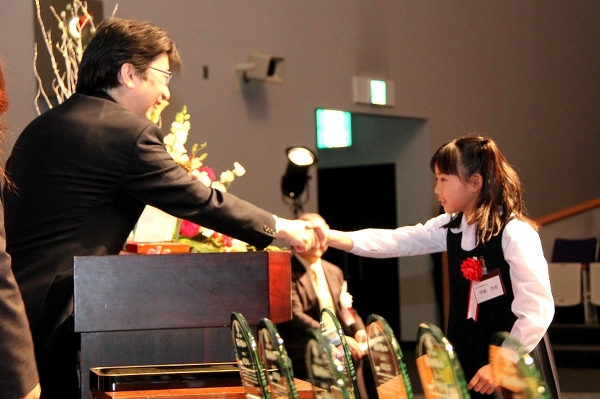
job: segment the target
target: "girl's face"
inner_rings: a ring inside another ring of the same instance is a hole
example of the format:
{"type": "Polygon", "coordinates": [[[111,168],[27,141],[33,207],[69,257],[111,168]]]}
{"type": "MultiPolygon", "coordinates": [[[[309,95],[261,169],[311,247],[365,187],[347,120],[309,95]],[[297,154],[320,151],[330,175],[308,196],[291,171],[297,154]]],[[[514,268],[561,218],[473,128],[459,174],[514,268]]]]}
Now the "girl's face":
{"type": "Polygon", "coordinates": [[[435,169],[436,185],[434,191],[438,198],[446,213],[464,212],[465,216],[469,217],[474,209],[481,187],[481,176],[476,174],[471,177],[467,183],[463,181],[456,175],[445,174],[440,171],[436,164],[435,169]]]}

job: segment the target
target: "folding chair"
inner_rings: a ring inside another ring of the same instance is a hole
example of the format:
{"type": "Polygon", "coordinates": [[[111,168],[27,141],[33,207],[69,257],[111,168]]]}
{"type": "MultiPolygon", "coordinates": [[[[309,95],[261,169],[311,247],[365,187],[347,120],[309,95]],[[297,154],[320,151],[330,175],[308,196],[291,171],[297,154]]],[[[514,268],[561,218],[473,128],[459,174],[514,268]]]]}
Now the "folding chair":
{"type": "MultiPolygon", "coordinates": [[[[594,324],[597,318],[595,310],[590,307],[589,303],[590,291],[589,287],[588,264],[595,261],[598,238],[593,237],[578,239],[556,238],[553,249],[551,262],[556,263],[569,263],[574,262],[579,263],[579,287],[581,299],[574,305],[582,305],[583,311],[583,320],[585,324],[594,324]]],[[[561,307],[572,306],[565,303],[556,302],[555,285],[560,292],[559,300],[567,300],[561,297],[565,292],[557,286],[570,284],[566,282],[558,281],[553,286],[553,293],[555,297],[556,306],[561,307]]],[[[557,309],[555,320],[565,315],[566,308],[562,313],[557,309]]],[[[574,284],[575,276],[567,276],[569,283],[574,284]]],[[[573,314],[570,308],[566,314],[571,316],[567,318],[572,318],[573,314]]],[[[574,301],[573,296],[569,300],[574,301]]],[[[570,293],[574,296],[574,291],[570,293]]]]}
{"type": "Polygon", "coordinates": [[[574,306],[582,303],[582,284],[581,263],[577,263],[573,262],[565,263],[550,262],[548,265],[553,297],[555,302],[555,306],[559,307],[574,306]]]}
{"type": "Polygon", "coordinates": [[[590,295],[589,302],[593,305],[599,307],[600,305],[600,262],[593,262],[589,264],[590,295]]]}

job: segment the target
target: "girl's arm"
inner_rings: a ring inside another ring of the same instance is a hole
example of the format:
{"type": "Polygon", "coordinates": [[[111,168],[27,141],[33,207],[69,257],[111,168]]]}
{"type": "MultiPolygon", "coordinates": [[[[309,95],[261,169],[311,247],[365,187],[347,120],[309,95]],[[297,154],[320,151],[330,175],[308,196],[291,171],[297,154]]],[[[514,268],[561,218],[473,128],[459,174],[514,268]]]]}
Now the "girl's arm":
{"type": "Polygon", "coordinates": [[[327,237],[329,246],[349,252],[359,256],[374,258],[387,258],[428,254],[436,252],[442,252],[446,250],[446,240],[447,228],[442,228],[450,219],[450,215],[445,214],[429,220],[424,224],[420,224],[392,229],[371,228],[348,232],[329,230],[327,237]]]}
{"type": "Polygon", "coordinates": [[[554,303],[551,291],[547,262],[544,256],[539,236],[533,228],[523,221],[513,220],[507,226],[504,232],[502,243],[504,255],[510,266],[511,282],[515,298],[512,304],[512,310],[517,319],[511,331],[511,335],[520,342],[527,351],[531,351],[543,337],[554,316],[554,303]]]}
{"type": "Polygon", "coordinates": [[[329,230],[327,233],[328,244],[330,247],[339,249],[347,252],[353,250],[354,244],[350,234],[346,232],[335,230],[329,230]]]}

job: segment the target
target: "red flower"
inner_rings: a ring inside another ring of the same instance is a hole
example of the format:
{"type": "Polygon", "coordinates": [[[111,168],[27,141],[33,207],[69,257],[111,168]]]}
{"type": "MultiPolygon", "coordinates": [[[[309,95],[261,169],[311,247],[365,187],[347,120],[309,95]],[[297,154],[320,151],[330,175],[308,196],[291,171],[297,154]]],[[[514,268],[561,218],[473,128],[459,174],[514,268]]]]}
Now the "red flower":
{"type": "Polygon", "coordinates": [[[180,234],[181,234],[187,237],[192,237],[196,236],[199,232],[200,230],[200,226],[194,223],[190,222],[186,220],[182,220],[180,228],[180,234]]]}
{"type": "Polygon", "coordinates": [[[465,278],[471,281],[478,281],[482,278],[483,274],[483,266],[480,260],[476,258],[467,258],[462,262],[461,266],[461,270],[465,278]]]}
{"type": "Polygon", "coordinates": [[[208,175],[211,181],[216,181],[216,175],[214,171],[210,167],[206,166],[202,166],[196,169],[199,172],[206,172],[208,175]]]}

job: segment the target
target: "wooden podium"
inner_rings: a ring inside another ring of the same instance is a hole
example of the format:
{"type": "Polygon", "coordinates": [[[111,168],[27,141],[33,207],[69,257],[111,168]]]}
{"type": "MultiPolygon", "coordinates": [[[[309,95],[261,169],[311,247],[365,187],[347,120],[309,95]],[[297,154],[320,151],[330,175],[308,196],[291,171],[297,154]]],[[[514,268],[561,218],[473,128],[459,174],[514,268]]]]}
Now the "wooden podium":
{"type": "Polygon", "coordinates": [[[155,364],[179,364],[236,361],[231,339],[230,322],[231,313],[235,311],[243,314],[251,326],[256,326],[265,316],[275,323],[291,320],[291,274],[290,251],[272,252],[218,253],[154,255],[130,255],[74,257],[74,305],[75,331],[81,334],[81,371],[82,399],[91,399],[89,369],[93,367],[128,366],[155,364]]]}

